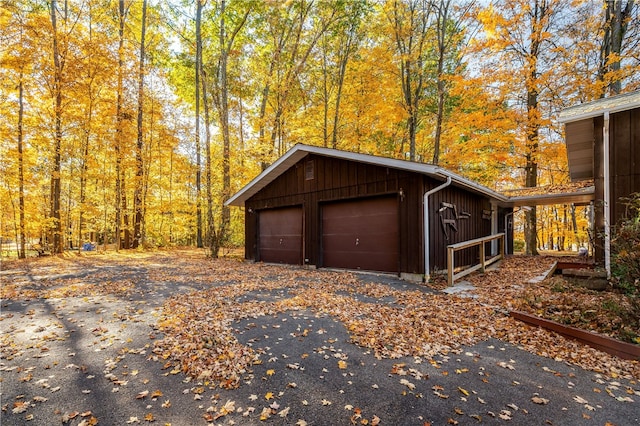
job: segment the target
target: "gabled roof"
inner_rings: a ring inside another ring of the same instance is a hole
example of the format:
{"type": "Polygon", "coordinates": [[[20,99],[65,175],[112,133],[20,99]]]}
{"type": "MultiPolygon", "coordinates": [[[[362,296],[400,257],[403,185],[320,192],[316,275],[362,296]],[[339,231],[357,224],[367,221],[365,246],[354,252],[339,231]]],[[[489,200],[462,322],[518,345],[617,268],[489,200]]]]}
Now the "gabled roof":
{"type": "Polygon", "coordinates": [[[600,99],[590,102],[573,106],[565,109],[559,114],[559,123],[566,123],[578,121],[603,115],[607,111],[613,113],[623,111],[640,107],[640,90],[636,91],[600,99]]]}
{"type": "Polygon", "coordinates": [[[444,181],[451,176],[452,185],[464,188],[496,200],[502,205],[508,204],[508,198],[499,193],[450,171],[434,165],[382,157],[302,144],[297,144],[270,166],[224,203],[230,206],[243,206],[245,202],[299,161],[309,154],[313,154],[385,167],[413,172],[425,175],[444,181]]]}
{"type": "Polygon", "coordinates": [[[224,203],[229,206],[243,206],[246,201],[306,156],[312,154],[386,167],[418,173],[443,181],[450,177],[454,186],[460,187],[485,196],[497,201],[499,205],[504,207],[544,205],[572,203],[580,204],[589,202],[594,199],[594,189],[593,185],[586,184],[557,187],[553,189],[541,187],[532,192],[532,188],[525,192],[511,192],[510,196],[499,193],[450,171],[434,165],[381,157],[301,144],[297,144],[270,166],[224,203]]]}

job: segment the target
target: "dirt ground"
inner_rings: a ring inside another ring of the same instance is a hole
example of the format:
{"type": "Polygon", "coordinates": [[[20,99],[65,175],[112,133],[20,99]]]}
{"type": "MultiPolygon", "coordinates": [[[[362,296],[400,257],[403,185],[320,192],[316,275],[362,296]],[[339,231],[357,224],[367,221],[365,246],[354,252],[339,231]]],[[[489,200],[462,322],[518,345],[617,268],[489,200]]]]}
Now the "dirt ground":
{"type": "MultiPolygon", "coordinates": [[[[544,425],[606,424],[621,425],[640,424],[640,371],[638,363],[621,360],[548,332],[523,325],[505,315],[498,306],[489,306],[483,298],[462,298],[384,275],[361,274],[207,259],[204,253],[192,250],[136,253],[91,253],[2,263],[1,279],[0,420],[1,425],[119,425],[143,423],[182,425],[355,425],[537,424],[544,425]]],[[[519,286],[528,279],[520,273],[519,286]]]]}

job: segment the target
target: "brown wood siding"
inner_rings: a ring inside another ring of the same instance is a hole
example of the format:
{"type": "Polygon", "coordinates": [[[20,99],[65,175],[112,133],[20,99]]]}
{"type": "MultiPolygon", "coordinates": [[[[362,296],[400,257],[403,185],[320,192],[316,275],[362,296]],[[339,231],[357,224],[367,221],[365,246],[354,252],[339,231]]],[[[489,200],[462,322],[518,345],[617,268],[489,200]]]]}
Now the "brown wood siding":
{"type": "MultiPolygon", "coordinates": [[[[640,192],[640,108],[611,114],[609,126],[610,146],[610,156],[609,160],[610,170],[611,216],[611,226],[617,223],[625,216],[626,208],[623,198],[635,192],[640,192]]],[[[600,262],[604,262],[604,244],[603,235],[605,222],[603,209],[604,201],[604,148],[602,131],[604,124],[604,116],[593,118],[594,128],[594,152],[595,216],[595,259],[600,262]]]]}
{"type": "MultiPolygon", "coordinates": [[[[442,271],[447,269],[447,258],[446,246],[452,244],[491,235],[491,221],[490,217],[491,207],[490,202],[482,196],[472,194],[459,188],[450,186],[430,196],[429,200],[430,230],[430,259],[432,271],[442,271]],[[457,214],[457,220],[453,209],[447,205],[455,206],[457,214]],[[450,225],[447,221],[453,221],[450,225]],[[445,222],[444,228],[442,223],[445,222]]],[[[477,263],[479,252],[478,246],[460,251],[456,253],[455,264],[460,266],[469,265],[477,263]]]]}
{"type": "MultiPolygon", "coordinates": [[[[443,183],[421,174],[374,165],[310,154],[245,202],[246,216],[245,257],[257,261],[258,216],[256,212],[262,209],[302,205],[304,221],[304,264],[322,266],[321,239],[321,203],[387,195],[396,198],[398,203],[399,235],[399,272],[421,275],[424,271],[423,224],[423,192],[443,183]],[[313,179],[309,179],[307,161],[313,161],[313,179]]],[[[467,211],[472,214],[472,218],[460,220],[459,232],[452,237],[454,242],[490,234],[490,220],[481,220],[483,208],[489,209],[489,200],[461,189],[450,187],[443,194],[431,196],[432,206],[439,205],[440,200],[457,203],[458,212],[467,211]],[[477,220],[481,221],[474,226],[469,224],[477,220]]],[[[445,239],[439,234],[438,238],[431,241],[432,253],[437,254],[436,264],[441,270],[446,267],[445,239]]],[[[440,226],[435,216],[431,218],[431,228],[440,231],[440,226]]],[[[470,259],[474,254],[462,254],[470,259]]]]}
{"type": "Polygon", "coordinates": [[[586,119],[580,121],[567,123],[565,132],[566,136],[566,142],[571,180],[576,181],[593,178],[593,159],[594,153],[593,148],[594,128],[592,119],[586,119]]]}
{"type": "Polygon", "coordinates": [[[626,209],[624,198],[635,192],[640,192],[640,108],[612,114],[610,123],[611,151],[611,172],[612,222],[616,224],[625,217],[626,209]]]}

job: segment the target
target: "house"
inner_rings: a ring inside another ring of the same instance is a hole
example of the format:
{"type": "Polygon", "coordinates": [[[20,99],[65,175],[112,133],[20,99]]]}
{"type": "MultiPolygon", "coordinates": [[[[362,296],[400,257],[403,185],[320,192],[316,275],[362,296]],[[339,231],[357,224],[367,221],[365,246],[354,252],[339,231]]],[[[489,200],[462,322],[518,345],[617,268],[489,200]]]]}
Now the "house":
{"type": "Polygon", "coordinates": [[[610,248],[611,228],[625,216],[626,208],[623,198],[640,191],[640,90],[571,107],[562,111],[559,118],[560,122],[565,124],[565,129],[570,177],[572,181],[593,180],[595,188],[594,200],[595,214],[595,256],[597,261],[603,262],[608,273],[610,273],[610,248]]]}
{"type": "MultiPolygon", "coordinates": [[[[508,198],[492,190],[437,166],[319,147],[298,144],[227,201],[227,205],[245,207],[245,257],[250,260],[334,268],[391,272],[409,279],[421,279],[433,272],[447,269],[446,245],[504,232],[507,217],[512,211],[508,198]]],[[[456,265],[468,265],[477,262],[478,249],[456,253],[456,265]]],[[[498,249],[494,243],[493,252],[498,249]]]]}

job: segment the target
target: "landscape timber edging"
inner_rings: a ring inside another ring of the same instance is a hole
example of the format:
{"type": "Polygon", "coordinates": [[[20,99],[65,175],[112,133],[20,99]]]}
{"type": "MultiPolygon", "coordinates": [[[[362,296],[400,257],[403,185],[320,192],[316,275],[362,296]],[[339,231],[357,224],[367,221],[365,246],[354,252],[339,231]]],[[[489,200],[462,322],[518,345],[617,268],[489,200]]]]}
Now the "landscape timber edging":
{"type": "Polygon", "coordinates": [[[624,342],[593,332],[562,324],[554,321],[541,318],[533,315],[518,311],[511,311],[510,316],[527,324],[541,327],[558,333],[564,336],[584,343],[594,348],[625,359],[634,360],[640,360],[640,345],[636,345],[624,342]]]}

